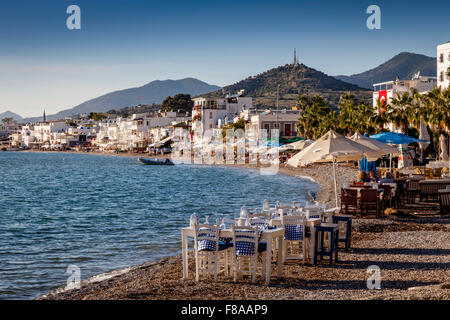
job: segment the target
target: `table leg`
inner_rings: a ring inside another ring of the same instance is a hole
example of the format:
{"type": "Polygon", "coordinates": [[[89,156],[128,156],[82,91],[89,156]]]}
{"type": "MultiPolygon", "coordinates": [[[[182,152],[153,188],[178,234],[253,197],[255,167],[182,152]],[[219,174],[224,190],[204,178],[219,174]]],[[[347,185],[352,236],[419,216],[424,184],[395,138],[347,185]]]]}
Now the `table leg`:
{"type": "Polygon", "coordinates": [[[270,282],[271,267],[272,251],[272,236],[269,236],[267,240],[267,244],[266,263],[266,284],[267,286],[270,282]]]}
{"type": "Polygon", "coordinates": [[[316,230],[315,232],[315,227],[314,225],[310,227],[310,231],[309,248],[310,252],[309,253],[310,264],[314,265],[314,255],[316,243],[315,242],[315,236],[316,230]]]}
{"type": "Polygon", "coordinates": [[[281,235],[279,238],[278,236],[278,241],[279,247],[278,251],[277,264],[277,276],[279,279],[282,275],[283,259],[284,246],[283,248],[283,238],[281,235]]]}
{"type": "Polygon", "coordinates": [[[188,238],[186,234],[182,230],[182,253],[183,271],[183,279],[187,279],[188,277],[188,238]]]}

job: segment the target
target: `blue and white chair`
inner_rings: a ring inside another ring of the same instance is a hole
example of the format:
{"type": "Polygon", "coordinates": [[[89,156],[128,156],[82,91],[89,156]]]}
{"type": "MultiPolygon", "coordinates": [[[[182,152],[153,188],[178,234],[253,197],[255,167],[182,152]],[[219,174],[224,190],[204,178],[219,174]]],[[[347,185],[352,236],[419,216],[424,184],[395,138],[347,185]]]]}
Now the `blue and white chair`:
{"type": "Polygon", "coordinates": [[[194,224],[194,250],[196,265],[196,281],[199,281],[200,275],[205,275],[209,276],[212,272],[214,276],[214,281],[217,281],[217,275],[219,271],[224,271],[226,275],[228,275],[229,257],[228,252],[232,246],[228,243],[219,241],[219,225],[201,224],[200,225],[194,224]]]}
{"type": "Polygon", "coordinates": [[[251,274],[253,284],[256,280],[256,276],[258,263],[260,259],[262,263],[262,274],[265,274],[266,251],[267,247],[265,243],[259,243],[260,234],[260,230],[258,227],[240,226],[236,226],[232,225],[233,243],[233,262],[234,282],[238,281],[239,274],[251,274]]]}
{"type": "Polygon", "coordinates": [[[306,250],[305,231],[305,224],[304,217],[300,215],[292,215],[290,216],[282,216],[282,223],[281,223],[285,230],[284,238],[283,243],[283,250],[282,255],[283,263],[288,259],[302,259],[304,265],[305,261],[306,250]]]}

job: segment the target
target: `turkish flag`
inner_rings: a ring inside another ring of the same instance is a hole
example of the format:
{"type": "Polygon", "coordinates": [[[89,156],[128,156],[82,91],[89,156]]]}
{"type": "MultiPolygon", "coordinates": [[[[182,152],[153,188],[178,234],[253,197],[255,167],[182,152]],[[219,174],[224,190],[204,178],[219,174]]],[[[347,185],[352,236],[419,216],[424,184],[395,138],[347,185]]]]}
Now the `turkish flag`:
{"type": "MultiPolygon", "coordinates": [[[[378,99],[380,100],[380,104],[382,107],[382,105],[387,103],[387,90],[383,90],[378,92],[378,99]]],[[[385,108],[382,108],[381,113],[385,112],[386,111],[385,108]]]]}

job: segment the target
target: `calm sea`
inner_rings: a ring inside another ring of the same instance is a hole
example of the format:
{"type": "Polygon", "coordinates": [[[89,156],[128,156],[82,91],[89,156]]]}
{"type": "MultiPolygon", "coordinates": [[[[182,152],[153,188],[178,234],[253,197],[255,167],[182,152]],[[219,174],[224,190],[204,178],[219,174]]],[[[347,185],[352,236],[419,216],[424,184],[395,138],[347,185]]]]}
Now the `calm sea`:
{"type": "Polygon", "coordinates": [[[266,176],[255,170],[188,165],[168,166],[142,166],[135,158],[74,154],[42,153],[0,153],[0,299],[30,299],[66,284],[68,276],[66,272],[69,264],[80,267],[82,279],[111,270],[138,264],[181,252],[181,241],[180,228],[189,224],[189,216],[196,211],[202,222],[207,214],[211,223],[218,217],[238,217],[242,205],[252,208],[261,207],[263,200],[289,202],[295,199],[307,200],[306,190],[317,191],[319,186],[309,181],[282,175],[266,176]]]}

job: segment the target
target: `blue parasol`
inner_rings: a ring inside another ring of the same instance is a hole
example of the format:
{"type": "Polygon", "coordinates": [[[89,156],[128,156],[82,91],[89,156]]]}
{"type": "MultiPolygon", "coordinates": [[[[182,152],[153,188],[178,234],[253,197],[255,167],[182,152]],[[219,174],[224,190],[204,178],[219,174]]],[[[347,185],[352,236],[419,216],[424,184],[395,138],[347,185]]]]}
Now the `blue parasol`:
{"type": "Polygon", "coordinates": [[[406,135],[402,133],[388,132],[383,132],[378,134],[370,136],[370,138],[374,139],[381,142],[399,145],[404,144],[409,144],[417,142],[430,142],[427,140],[420,140],[406,135]]]}
{"type": "Polygon", "coordinates": [[[360,166],[360,171],[364,171],[367,173],[369,173],[371,169],[372,170],[375,172],[375,176],[377,176],[376,162],[374,161],[367,161],[367,158],[365,157],[361,159],[360,166]]]}

